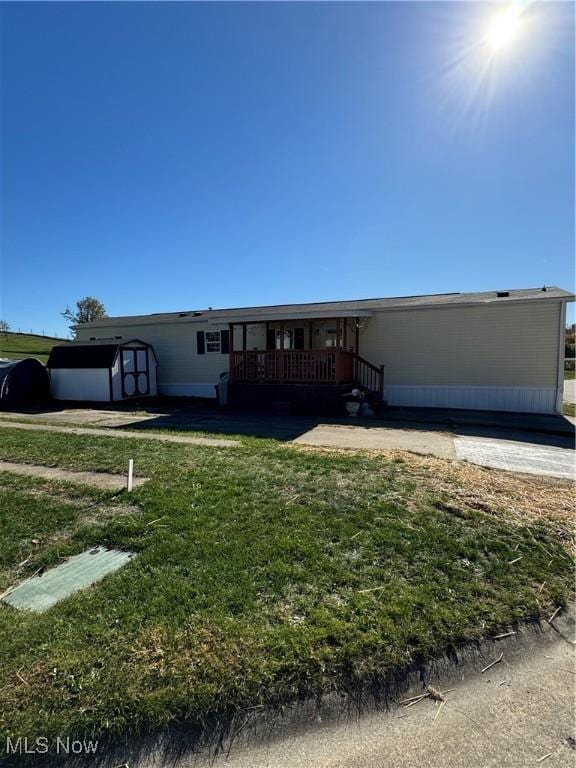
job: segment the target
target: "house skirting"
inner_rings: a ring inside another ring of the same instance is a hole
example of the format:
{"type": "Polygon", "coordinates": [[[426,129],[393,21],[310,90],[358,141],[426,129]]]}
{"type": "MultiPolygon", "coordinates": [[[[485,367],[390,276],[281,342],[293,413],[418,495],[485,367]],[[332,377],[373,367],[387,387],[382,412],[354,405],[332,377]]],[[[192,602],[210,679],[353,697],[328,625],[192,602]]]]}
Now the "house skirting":
{"type": "Polygon", "coordinates": [[[185,383],[165,384],[159,383],[158,387],[161,395],[172,397],[188,397],[211,398],[216,398],[216,383],[208,382],[210,383],[185,383]]]}
{"type": "Polygon", "coordinates": [[[343,395],[350,392],[352,384],[255,384],[234,382],[229,385],[229,402],[232,407],[255,409],[268,409],[274,404],[286,403],[293,412],[322,414],[339,413],[343,411],[344,406],[343,395]]]}
{"type": "Polygon", "coordinates": [[[555,413],[557,388],[488,387],[452,386],[394,385],[384,384],[384,400],[391,406],[452,408],[533,413],[555,413]]]}

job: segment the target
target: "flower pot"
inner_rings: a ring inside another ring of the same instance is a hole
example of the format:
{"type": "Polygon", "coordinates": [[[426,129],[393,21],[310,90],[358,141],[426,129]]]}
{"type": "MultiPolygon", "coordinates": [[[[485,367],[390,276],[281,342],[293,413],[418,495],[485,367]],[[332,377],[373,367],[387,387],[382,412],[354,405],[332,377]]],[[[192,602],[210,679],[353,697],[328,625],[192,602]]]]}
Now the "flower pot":
{"type": "Polygon", "coordinates": [[[359,412],[360,408],[360,403],[353,401],[345,401],[345,407],[348,415],[353,416],[357,416],[359,412]]]}

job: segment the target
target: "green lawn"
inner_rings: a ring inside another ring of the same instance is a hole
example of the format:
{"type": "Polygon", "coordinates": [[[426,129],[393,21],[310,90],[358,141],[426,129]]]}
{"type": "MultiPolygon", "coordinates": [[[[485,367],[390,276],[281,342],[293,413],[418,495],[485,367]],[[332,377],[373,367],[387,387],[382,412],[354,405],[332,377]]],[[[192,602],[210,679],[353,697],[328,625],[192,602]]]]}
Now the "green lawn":
{"type": "Polygon", "coordinates": [[[9,333],[0,333],[0,358],[21,359],[30,357],[34,357],[45,363],[53,346],[60,344],[67,343],[62,339],[58,339],[50,337],[44,337],[35,335],[23,334],[9,332],[9,333]]]}
{"type": "Polygon", "coordinates": [[[564,402],[563,405],[563,413],[568,416],[575,417],[576,415],[576,404],[572,403],[564,402]]]}
{"type": "Polygon", "coordinates": [[[239,447],[224,449],[2,429],[0,458],[82,469],[123,470],[133,457],[137,474],[150,476],[149,483],[128,496],[81,490],[72,486],[0,474],[0,593],[13,583],[97,542],[136,551],[139,555],[124,569],[40,615],[29,615],[0,604],[0,749],[7,736],[95,735],[111,741],[185,721],[197,723],[333,691],[356,695],[442,651],[550,612],[567,600],[573,581],[572,561],[566,551],[571,503],[569,484],[520,479],[463,464],[399,454],[385,456],[303,450],[266,440],[244,439],[239,447]]]}
{"type": "Polygon", "coordinates": [[[573,380],[575,377],[575,371],[573,370],[565,370],[564,372],[564,376],[565,380],[573,380]]]}

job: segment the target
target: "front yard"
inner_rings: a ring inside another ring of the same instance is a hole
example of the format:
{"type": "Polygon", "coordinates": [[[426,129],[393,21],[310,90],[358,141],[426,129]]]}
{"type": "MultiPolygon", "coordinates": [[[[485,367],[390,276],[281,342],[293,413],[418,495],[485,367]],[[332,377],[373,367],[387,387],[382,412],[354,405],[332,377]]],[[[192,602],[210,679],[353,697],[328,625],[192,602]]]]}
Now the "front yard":
{"type": "Polygon", "coordinates": [[[272,441],[242,438],[239,447],[219,449],[135,440],[2,430],[0,459],[88,470],[123,471],[132,457],[138,474],[152,479],[132,494],[115,494],[0,473],[0,593],[16,582],[98,542],[139,553],[126,567],[94,587],[70,597],[43,614],[26,614],[0,603],[0,728],[5,736],[93,736],[112,741],[186,720],[197,724],[324,693],[374,691],[385,679],[453,646],[505,630],[521,621],[549,615],[567,600],[573,585],[571,527],[572,491],[569,482],[520,477],[459,463],[402,453],[370,454],[297,448],[272,441]]]}

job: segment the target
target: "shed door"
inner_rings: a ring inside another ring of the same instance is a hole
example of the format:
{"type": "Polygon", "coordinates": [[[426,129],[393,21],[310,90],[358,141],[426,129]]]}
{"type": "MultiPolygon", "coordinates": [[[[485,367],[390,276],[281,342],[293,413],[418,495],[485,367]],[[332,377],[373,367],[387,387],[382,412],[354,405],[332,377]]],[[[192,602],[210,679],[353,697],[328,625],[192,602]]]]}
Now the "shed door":
{"type": "Polygon", "coordinates": [[[131,397],[149,394],[150,390],[149,377],[148,354],[147,348],[141,348],[131,347],[121,349],[121,365],[122,393],[123,397],[131,397]]]}

